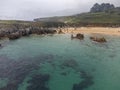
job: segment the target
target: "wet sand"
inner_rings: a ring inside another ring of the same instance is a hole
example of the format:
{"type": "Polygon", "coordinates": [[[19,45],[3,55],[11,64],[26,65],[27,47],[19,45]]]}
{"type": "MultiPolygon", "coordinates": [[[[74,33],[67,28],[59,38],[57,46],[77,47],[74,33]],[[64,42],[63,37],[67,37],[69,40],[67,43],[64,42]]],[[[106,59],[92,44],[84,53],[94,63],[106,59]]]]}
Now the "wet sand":
{"type": "Polygon", "coordinates": [[[63,29],[62,28],[62,32],[66,33],[75,34],[79,33],[86,34],[100,34],[113,35],[120,35],[120,28],[115,28],[105,27],[107,28],[103,27],[83,27],[79,28],[75,28],[77,29],[73,28],[69,28],[65,29],[67,28],[63,29]]]}

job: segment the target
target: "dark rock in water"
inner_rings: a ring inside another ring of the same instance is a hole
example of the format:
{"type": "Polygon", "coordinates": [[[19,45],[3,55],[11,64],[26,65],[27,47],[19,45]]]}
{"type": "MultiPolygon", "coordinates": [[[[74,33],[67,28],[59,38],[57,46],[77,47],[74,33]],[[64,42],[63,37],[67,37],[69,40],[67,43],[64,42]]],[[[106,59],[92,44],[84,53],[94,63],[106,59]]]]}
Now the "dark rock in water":
{"type": "Polygon", "coordinates": [[[113,54],[108,56],[111,58],[113,58],[117,55],[113,54]]]}
{"type": "Polygon", "coordinates": [[[27,82],[30,83],[30,86],[27,87],[27,90],[49,90],[49,89],[46,84],[47,81],[49,81],[50,77],[49,75],[45,75],[39,74],[40,75],[36,75],[31,78],[33,79],[27,82]]]}
{"type": "Polygon", "coordinates": [[[74,90],[84,90],[84,89],[89,87],[90,86],[94,84],[94,82],[90,80],[87,81],[86,80],[82,81],[82,82],[78,84],[74,84],[73,89],[74,90]]]}
{"type": "Polygon", "coordinates": [[[77,38],[78,39],[83,40],[84,39],[84,35],[79,33],[80,34],[78,34],[74,37],[75,36],[71,35],[71,39],[77,38]]]}
{"type": "Polygon", "coordinates": [[[10,40],[14,40],[20,38],[21,37],[19,33],[15,33],[8,35],[8,37],[10,40]]]}
{"type": "Polygon", "coordinates": [[[75,38],[74,37],[72,33],[71,35],[71,39],[75,38]]]}
{"type": "Polygon", "coordinates": [[[98,38],[100,37],[90,37],[90,39],[96,42],[98,42],[102,43],[107,42],[105,38],[103,37],[98,38]]]}
{"type": "Polygon", "coordinates": [[[79,33],[79,34],[76,35],[76,38],[80,39],[84,39],[84,35],[79,33]]]}
{"type": "Polygon", "coordinates": [[[89,80],[92,80],[93,78],[93,77],[84,71],[80,71],[81,75],[80,73],[81,78],[89,80]]]}
{"type": "Polygon", "coordinates": [[[83,71],[81,71],[81,78],[83,78],[83,81],[77,84],[74,84],[73,86],[73,90],[84,90],[84,89],[89,87],[90,86],[94,84],[93,79],[93,77],[85,72],[83,71]]]}
{"type": "Polygon", "coordinates": [[[62,72],[61,75],[66,76],[67,74],[67,72],[62,72]]]}

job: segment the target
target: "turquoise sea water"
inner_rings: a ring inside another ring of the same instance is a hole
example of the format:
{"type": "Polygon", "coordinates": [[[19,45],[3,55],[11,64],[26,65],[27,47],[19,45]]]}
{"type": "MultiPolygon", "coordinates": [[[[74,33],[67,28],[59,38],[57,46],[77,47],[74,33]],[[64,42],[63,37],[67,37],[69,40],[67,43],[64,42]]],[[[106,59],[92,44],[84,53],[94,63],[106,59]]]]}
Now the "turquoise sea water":
{"type": "Polygon", "coordinates": [[[0,90],[120,90],[120,37],[116,36],[105,36],[108,42],[103,44],[94,42],[89,39],[89,35],[86,35],[84,40],[79,41],[81,40],[73,39],[72,41],[69,34],[65,34],[63,35],[46,35],[38,36],[36,35],[28,37],[23,37],[17,40],[9,41],[3,40],[5,41],[0,41],[4,44],[3,45],[0,49],[0,90]]]}

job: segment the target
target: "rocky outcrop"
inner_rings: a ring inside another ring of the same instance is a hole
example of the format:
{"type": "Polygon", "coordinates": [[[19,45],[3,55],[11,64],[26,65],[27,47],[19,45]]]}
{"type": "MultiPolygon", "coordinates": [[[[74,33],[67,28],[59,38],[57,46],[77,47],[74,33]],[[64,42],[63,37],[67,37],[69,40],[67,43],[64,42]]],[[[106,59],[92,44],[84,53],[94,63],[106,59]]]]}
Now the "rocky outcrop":
{"type": "Polygon", "coordinates": [[[14,40],[20,38],[21,37],[19,33],[13,33],[9,35],[8,34],[8,38],[11,40],[14,40]]]}
{"type": "Polygon", "coordinates": [[[79,34],[76,35],[76,38],[80,39],[84,39],[84,35],[79,33],[79,34]]]}
{"type": "Polygon", "coordinates": [[[56,30],[55,29],[47,28],[43,28],[39,26],[34,26],[33,24],[29,25],[18,25],[20,24],[16,25],[11,25],[13,24],[9,25],[6,25],[8,24],[2,25],[0,23],[0,38],[5,37],[7,37],[11,40],[17,39],[21,37],[22,36],[29,36],[31,34],[39,34],[37,35],[46,34],[52,34],[56,33],[56,30]]]}
{"type": "Polygon", "coordinates": [[[107,40],[103,37],[92,37],[94,36],[90,37],[90,39],[96,42],[103,43],[107,42],[107,40]]]}
{"type": "Polygon", "coordinates": [[[59,29],[58,34],[64,34],[64,33],[61,29],[60,31],[59,29]]]}
{"type": "Polygon", "coordinates": [[[84,39],[84,35],[79,33],[77,34],[76,35],[76,36],[71,35],[71,38],[74,39],[74,38],[82,40],[84,39]]]}

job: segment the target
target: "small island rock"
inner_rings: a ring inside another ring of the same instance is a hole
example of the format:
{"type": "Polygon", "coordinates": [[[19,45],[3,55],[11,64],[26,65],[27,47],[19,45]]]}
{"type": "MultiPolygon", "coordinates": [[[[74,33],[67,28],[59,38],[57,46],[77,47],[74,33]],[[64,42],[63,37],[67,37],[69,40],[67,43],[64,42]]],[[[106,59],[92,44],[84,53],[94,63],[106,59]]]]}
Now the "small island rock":
{"type": "Polygon", "coordinates": [[[90,39],[96,42],[98,42],[103,43],[108,41],[103,37],[98,38],[100,37],[90,37],[90,39]]]}

